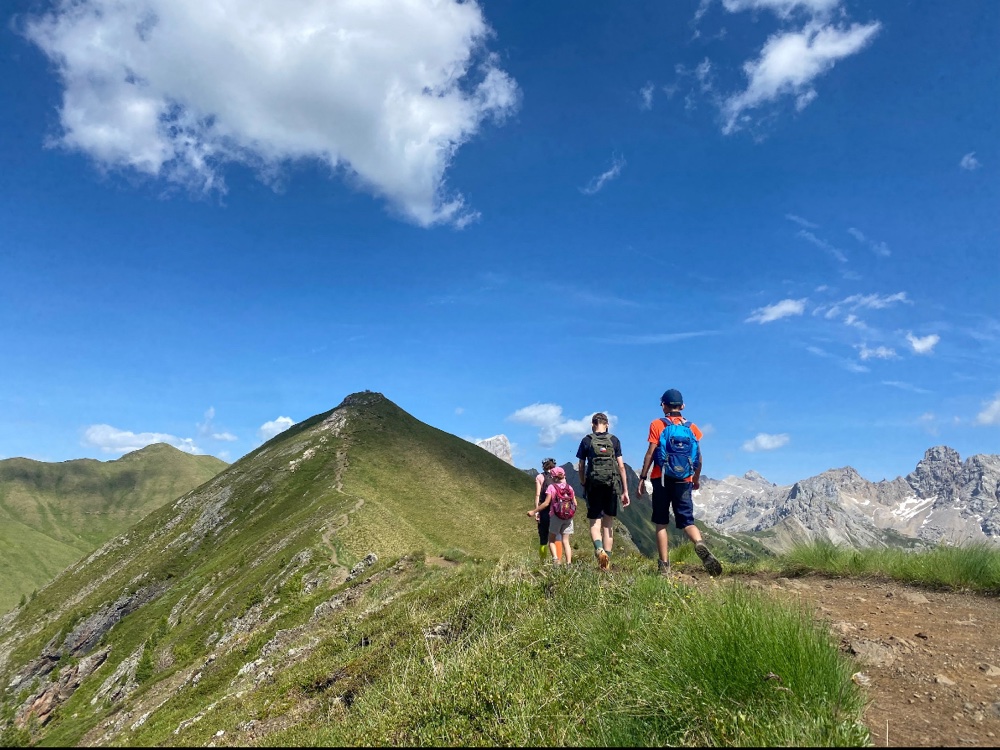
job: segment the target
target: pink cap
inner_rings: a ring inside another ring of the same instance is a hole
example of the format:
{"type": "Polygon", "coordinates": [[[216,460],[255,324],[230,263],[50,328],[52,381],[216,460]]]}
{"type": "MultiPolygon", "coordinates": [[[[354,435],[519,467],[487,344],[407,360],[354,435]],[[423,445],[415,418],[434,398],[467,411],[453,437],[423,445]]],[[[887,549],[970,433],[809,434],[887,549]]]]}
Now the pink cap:
{"type": "Polygon", "coordinates": [[[550,476],[554,478],[565,478],[565,470],[561,467],[557,466],[549,471],[550,476]]]}

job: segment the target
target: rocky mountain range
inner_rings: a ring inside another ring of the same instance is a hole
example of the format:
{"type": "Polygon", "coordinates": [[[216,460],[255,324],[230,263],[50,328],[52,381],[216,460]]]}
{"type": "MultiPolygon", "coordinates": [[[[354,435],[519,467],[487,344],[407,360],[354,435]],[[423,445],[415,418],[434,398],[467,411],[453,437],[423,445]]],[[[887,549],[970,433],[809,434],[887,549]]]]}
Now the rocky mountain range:
{"type": "Polygon", "coordinates": [[[509,464],[514,465],[511,445],[508,439],[503,433],[495,436],[481,440],[475,441],[475,444],[509,464]]]}
{"type": "Polygon", "coordinates": [[[725,532],[750,532],[772,550],[783,551],[800,542],[821,539],[854,546],[912,545],[984,541],[1000,543],[1000,455],[975,455],[963,462],[957,452],[946,446],[931,447],[910,475],[871,483],[850,467],[833,469],[784,487],[773,484],[755,472],[719,480],[703,478],[701,489],[695,493],[696,517],[725,532]]]}

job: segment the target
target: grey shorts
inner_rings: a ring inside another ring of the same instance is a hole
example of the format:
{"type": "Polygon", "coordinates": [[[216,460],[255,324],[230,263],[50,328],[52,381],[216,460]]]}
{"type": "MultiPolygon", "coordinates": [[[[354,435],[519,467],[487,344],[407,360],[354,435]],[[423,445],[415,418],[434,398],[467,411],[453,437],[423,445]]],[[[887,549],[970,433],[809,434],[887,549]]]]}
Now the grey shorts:
{"type": "Polygon", "coordinates": [[[556,516],[554,513],[550,513],[549,528],[549,533],[557,535],[565,535],[574,533],[573,523],[573,519],[562,519],[556,516]]]}

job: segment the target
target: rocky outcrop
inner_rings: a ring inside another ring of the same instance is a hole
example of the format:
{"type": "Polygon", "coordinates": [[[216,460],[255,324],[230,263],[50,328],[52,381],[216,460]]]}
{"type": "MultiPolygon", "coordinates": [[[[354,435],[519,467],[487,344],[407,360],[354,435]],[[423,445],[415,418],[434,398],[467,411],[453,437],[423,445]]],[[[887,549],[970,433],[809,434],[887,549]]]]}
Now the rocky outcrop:
{"type": "Polygon", "coordinates": [[[911,474],[889,481],[869,482],[851,467],[831,470],[788,486],[775,486],[755,472],[722,480],[704,479],[700,490],[695,493],[696,517],[724,531],[766,532],[761,541],[779,551],[799,542],[821,539],[854,546],[884,546],[889,533],[932,544],[977,541],[1000,542],[1000,455],[976,455],[962,463],[959,453],[943,445],[929,449],[911,474]]]}
{"type": "Polygon", "coordinates": [[[512,449],[508,439],[505,435],[501,434],[485,439],[476,441],[475,444],[509,464],[513,465],[512,449]]]}

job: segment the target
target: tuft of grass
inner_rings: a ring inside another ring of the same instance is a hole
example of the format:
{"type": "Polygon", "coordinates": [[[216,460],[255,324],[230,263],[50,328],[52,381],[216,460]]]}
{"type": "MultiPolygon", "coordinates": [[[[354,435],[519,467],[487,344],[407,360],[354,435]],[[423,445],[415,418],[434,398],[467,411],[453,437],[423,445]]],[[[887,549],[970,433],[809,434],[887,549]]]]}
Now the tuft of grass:
{"type": "Polygon", "coordinates": [[[943,587],[990,593],[1000,592],[1000,549],[985,543],[976,543],[959,546],[942,545],[927,551],[911,551],[893,548],[863,549],[844,548],[825,541],[797,547],[777,560],[777,570],[786,575],[798,575],[815,572],[838,576],[867,577],[885,577],[902,582],[930,587],[943,587]]]}
{"type": "Polygon", "coordinates": [[[345,613],[352,632],[365,633],[364,646],[353,636],[349,645],[323,650],[325,661],[313,657],[294,683],[315,705],[316,716],[266,738],[271,745],[585,745],[589,746],[704,745],[858,745],[870,742],[860,718],[865,699],[850,680],[851,666],[808,615],[734,582],[703,594],[654,575],[655,566],[639,556],[621,556],[612,575],[602,575],[590,565],[540,569],[522,560],[497,565],[465,564],[449,572],[436,570],[381,612],[358,623],[345,613]]]}

